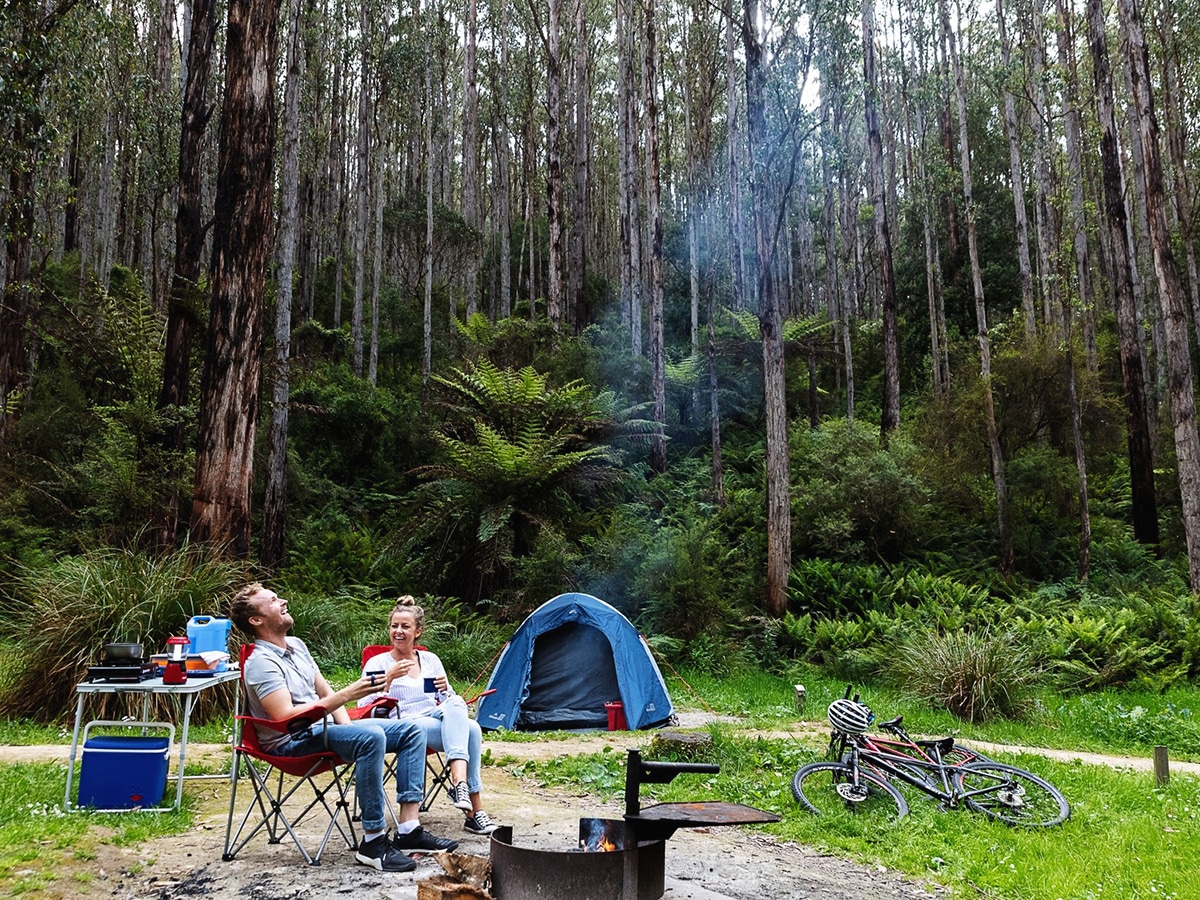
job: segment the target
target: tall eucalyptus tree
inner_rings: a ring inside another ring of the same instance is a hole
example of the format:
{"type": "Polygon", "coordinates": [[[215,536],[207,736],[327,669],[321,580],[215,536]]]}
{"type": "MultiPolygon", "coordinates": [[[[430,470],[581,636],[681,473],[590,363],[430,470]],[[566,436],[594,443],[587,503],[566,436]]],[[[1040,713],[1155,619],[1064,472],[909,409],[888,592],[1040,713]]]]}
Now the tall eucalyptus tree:
{"type": "Polygon", "coordinates": [[[879,292],[882,296],[883,366],[880,433],[883,440],[900,424],[900,401],[898,312],[885,179],[883,152],[878,109],[879,82],[876,62],[874,0],[862,0],[862,34],[865,96],[865,114],[869,151],[869,168],[875,244],[878,263],[879,292]]]}
{"type": "Polygon", "coordinates": [[[267,473],[259,554],[260,563],[267,571],[276,571],[285,561],[285,526],[287,458],[290,390],[290,368],[293,292],[293,273],[298,226],[300,97],[304,61],[301,22],[301,0],[288,0],[286,78],[284,96],[283,159],[280,192],[277,283],[275,311],[273,380],[268,435],[267,473]]]}
{"type": "Polygon", "coordinates": [[[1197,428],[1194,383],[1182,282],[1167,223],[1167,206],[1159,144],[1159,129],[1150,79],[1149,56],[1139,4],[1134,0],[1118,0],[1117,6],[1125,41],[1127,62],[1133,90],[1135,120],[1142,143],[1148,221],[1166,340],[1169,393],[1184,527],[1189,564],[1189,578],[1193,593],[1200,593],[1200,435],[1197,428]]]}
{"type": "Polygon", "coordinates": [[[663,228],[661,204],[659,137],[659,107],[657,95],[657,29],[655,0],[644,0],[642,8],[645,31],[643,70],[646,180],[647,213],[649,236],[649,283],[650,295],[649,316],[651,369],[654,421],[659,424],[651,438],[651,469],[662,474],[667,468],[665,437],[666,418],[663,269],[663,228]]]}
{"type": "Polygon", "coordinates": [[[1001,572],[1006,576],[1013,573],[1014,561],[1004,456],[996,420],[992,379],[990,341],[988,333],[987,316],[976,224],[976,210],[970,159],[964,67],[958,52],[955,33],[952,28],[947,0],[940,0],[941,17],[953,72],[958,118],[958,142],[972,279],[980,356],[980,372],[983,391],[983,410],[990,452],[994,489],[996,500],[1001,572]]]}
{"type": "Polygon", "coordinates": [[[225,547],[240,558],[249,555],[252,474],[262,368],[263,305],[271,247],[275,132],[275,72],[279,7],[268,0],[229,0],[227,25],[225,98],[222,112],[218,186],[215,204],[213,257],[210,269],[212,296],[207,352],[202,380],[198,446],[191,521],[195,541],[225,547]]]}
{"type": "Polygon", "coordinates": [[[1143,351],[1134,293],[1134,261],[1131,256],[1132,241],[1125,200],[1125,181],[1122,167],[1103,0],[1088,0],[1087,7],[1089,44],[1097,115],[1101,131],[1100,149],[1104,198],[1104,221],[1110,235],[1110,246],[1113,259],[1112,280],[1116,311],[1118,347],[1122,374],[1131,488],[1131,515],[1135,538],[1144,544],[1157,545],[1159,534],[1150,415],[1148,408],[1143,351]]]}

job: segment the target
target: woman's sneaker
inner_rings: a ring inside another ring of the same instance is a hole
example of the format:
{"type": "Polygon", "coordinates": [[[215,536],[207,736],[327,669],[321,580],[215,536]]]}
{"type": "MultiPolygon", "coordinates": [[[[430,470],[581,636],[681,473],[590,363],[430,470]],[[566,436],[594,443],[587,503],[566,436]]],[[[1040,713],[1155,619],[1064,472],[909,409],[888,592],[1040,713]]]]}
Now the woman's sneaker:
{"type": "Polygon", "coordinates": [[[470,799],[470,793],[467,784],[463,782],[458,782],[453,785],[450,792],[453,805],[457,808],[466,812],[470,812],[472,808],[472,803],[470,799]]]}
{"type": "Polygon", "coordinates": [[[407,855],[393,847],[386,833],[369,840],[360,842],[355,854],[358,862],[385,872],[405,872],[413,870],[416,866],[416,862],[407,855]]]}
{"type": "Polygon", "coordinates": [[[484,811],[480,810],[465,820],[464,829],[468,832],[479,835],[488,835],[498,828],[499,826],[491,821],[489,815],[484,811]]]}

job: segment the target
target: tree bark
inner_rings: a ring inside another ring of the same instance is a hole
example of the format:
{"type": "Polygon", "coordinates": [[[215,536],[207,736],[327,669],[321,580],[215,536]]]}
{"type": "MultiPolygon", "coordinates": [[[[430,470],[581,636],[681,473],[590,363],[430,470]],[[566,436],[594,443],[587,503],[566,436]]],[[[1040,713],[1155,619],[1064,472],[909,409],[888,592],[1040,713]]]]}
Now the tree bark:
{"type": "MultiPolygon", "coordinates": [[[[1074,13],[1064,0],[1057,0],[1059,20],[1058,39],[1059,67],[1063,74],[1064,135],[1066,147],[1070,193],[1069,208],[1078,295],[1085,353],[1089,371],[1095,372],[1097,368],[1091,273],[1092,266],[1088,241],[1084,194],[1085,180],[1082,159],[1082,124],[1078,94],[1078,76],[1074,50],[1074,13]]],[[[1069,318],[1071,314],[1071,304],[1066,304],[1063,309],[1064,317],[1069,318]]],[[[1072,324],[1068,321],[1065,327],[1069,333],[1072,324]]]]}
{"type": "Polygon", "coordinates": [[[1100,150],[1103,178],[1105,220],[1110,236],[1119,351],[1123,379],[1128,451],[1130,469],[1132,520],[1135,538],[1144,544],[1158,545],[1159,528],[1154,479],[1153,446],[1145,380],[1145,371],[1133,287],[1133,261],[1129,253],[1131,241],[1125,203],[1125,181],[1121,164],[1103,0],[1087,0],[1089,44],[1093,65],[1093,81],[1099,122],[1102,132],[1100,150]]]}
{"type": "Polygon", "coordinates": [[[570,308],[570,319],[575,333],[581,333],[589,321],[586,292],[588,258],[586,237],[589,218],[588,211],[589,176],[588,126],[589,90],[587,81],[589,41],[585,0],[574,0],[575,52],[573,56],[572,84],[574,89],[573,180],[572,211],[569,242],[568,301],[570,308]]]}
{"type": "Polygon", "coordinates": [[[511,223],[512,203],[510,177],[510,150],[508,72],[509,63],[508,48],[508,2],[500,2],[499,35],[494,35],[494,42],[499,48],[499,59],[493,86],[496,102],[494,134],[495,138],[495,220],[500,242],[499,264],[500,276],[499,314],[502,319],[510,318],[512,310],[512,272],[511,223]]]}
{"type": "Polygon", "coordinates": [[[886,197],[883,152],[877,103],[879,90],[875,59],[874,0],[862,0],[862,34],[864,58],[865,112],[870,158],[870,176],[875,238],[879,273],[879,291],[882,300],[883,364],[883,394],[881,406],[880,436],[883,441],[898,427],[900,414],[898,312],[886,197]]]}
{"type": "Polygon", "coordinates": [[[260,565],[269,572],[277,572],[285,563],[287,457],[290,387],[290,340],[293,298],[293,273],[298,226],[299,156],[299,105],[304,66],[300,13],[302,0],[289,0],[288,13],[287,77],[285,89],[283,164],[280,188],[280,223],[274,342],[274,376],[268,438],[267,474],[259,555],[260,565]]]}
{"type": "MultiPolygon", "coordinates": [[[[478,127],[479,111],[477,73],[477,53],[478,15],[477,0],[467,0],[465,15],[466,36],[463,59],[463,119],[462,152],[463,165],[462,180],[463,219],[470,230],[477,233],[480,229],[479,193],[479,152],[478,127]]],[[[479,282],[479,254],[477,241],[472,238],[464,275],[465,313],[468,320],[478,312],[479,282]]]]}
{"type": "Polygon", "coordinates": [[[370,162],[370,96],[372,92],[370,48],[371,22],[372,11],[365,0],[360,6],[359,35],[361,46],[357,133],[357,155],[356,159],[357,181],[355,190],[356,210],[354,229],[354,282],[351,315],[352,369],[355,377],[362,378],[364,371],[364,322],[365,262],[367,251],[368,206],[371,193],[370,162]]]}
{"type": "Polygon", "coordinates": [[[996,11],[999,42],[1004,70],[1003,102],[1005,130],[1009,145],[1010,173],[1014,206],[1019,278],[1026,336],[1031,340],[1036,337],[1037,327],[1036,307],[1029,247],[1028,220],[1025,202],[1019,130],[1014,97],[1011,85],[1013,74],[1011,64],[1011,43],[1008,39],[1006,17],[1002,0],[996,0],[996,11]]]}
{"type": "Polygon", "coordinates": [[[947,0],[940,0],[943,29],[946,35],[955,82],[959,127],[959,148],[968,241],[977,324],[985,423],[989,444],[997,509],[1000,572],[1006,577],[1012,575],[1014,563],[1003,452],[996,421],[990,362],[990,344],[980,258],[978,247],[974,198],[967,124],[966,91],[962,64],[957,52],[955,35],[951,27],[947,0]]]}
{"type": "Polygon", "coordinates": [[[1159,145],[1159,130],[1150,81],[1149,55],[1137,0],[1118,0],[1118,11],[1125,37],[1127,58],[1133,89],[1136,122],[1141,138],[1150,236],[1164,324],[1168,359],[1168,385],[1176,452],[1183,521],[1188,554],[1190,583],[1193,593],[1200,592],[1200,435],[1197,430],[1194,388],[1183,286],[1167,226],[1166,201],[1159,145]]]}
{"type": "Polygon", "coordinates": [[[742,116],[737,103],[740,92],[735,61],[734,12],[733,0],[725,0],[724,13],[726,24],[726,69],[728,181],[729,189],[729,235],[730,243],[731,295],[730,302],[733,310],[745,308],[745,277],[743,261],[744,231],[742,216],[742,178],[740,160],[741,139],[739,133],[742,116]]]}
{"type": "Polygon", "coordinates": [[[240,557],[249,556],[252,473],[262,367],[263,304],[271,244],[275,129],[275,74],[279,5],[265,0],[230,0],[227,26],[225,102],[222,118],[218,186],[215,205],[213,258],[210,272],[213,292],[207,353],[203,376],[191,531],[195,541],[223,547],[240,557]]]}
{"type": "Polygon", "coordinates": [[[663,228],[660,204],[659,118],[657,92],[657,44],[654,0],[647,0],[643,10],[645,22],[644,67],[644,87],[647,184],[647,215],[650,232],[650,303],[649,313],[652,387],[655,429],[651,439],[651,469],[659,474],[666,471],[665,353],[663,314],[663,228]]]}
{"type": "Polygon", "coordinates": [[[748,157],[752,178],[760,328],[763,350],[766,439],[767,537],[768,548],[765,608],[769,616],[782,617],[787,610],[787,596],[791,549],[788,441],[782,329],[782,318],[774,291],[771,215],[765,157],[767,141],[765,107],[766,71],[765,50],[758,31],[760,17],[758,0],[744,0],[743,39],[745,51],[748,136],[748,157]]]}
{"type": "Polygon", "coordinates": [[[547,315],[554,329],[561,329],[563,318],[563,285],[562,281],[563,253],[562,153],[561,149],[562,107],[562,72],[560,42],[561,0],[547,0],[548,14],[546,49],[547,111],[547,171],[546,175],[548,238],[547,315]]]}

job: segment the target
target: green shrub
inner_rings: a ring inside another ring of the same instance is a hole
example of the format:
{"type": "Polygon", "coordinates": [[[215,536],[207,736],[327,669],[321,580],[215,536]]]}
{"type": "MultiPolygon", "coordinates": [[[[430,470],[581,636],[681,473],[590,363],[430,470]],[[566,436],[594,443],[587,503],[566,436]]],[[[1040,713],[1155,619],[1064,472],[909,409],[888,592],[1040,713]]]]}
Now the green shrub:
{"type": "Polygon", "coordinates": [[[893,435],[886,448],[881,446],[877,429],[863,424],[863,420],[825,422],[818,429],[796,428],[791,433],[793,544],[797,550],[844,560],[868,558],[896,560],[920,547],[928,546],[936,533],[936,518],[927,502],[931,490],[921,477],[919,451],[901,435],[893,435]]]}
{"type": "Polygon", "coordinates": [[[978,630],[943,633],[932,631],[919,632],[898,642],[888,664],[891,675],[902,689],[969,722],[982,722],[997,716],[1020,718],[1030,710],[1040,673],[1035,656],[1013,633],[978,630]]]}

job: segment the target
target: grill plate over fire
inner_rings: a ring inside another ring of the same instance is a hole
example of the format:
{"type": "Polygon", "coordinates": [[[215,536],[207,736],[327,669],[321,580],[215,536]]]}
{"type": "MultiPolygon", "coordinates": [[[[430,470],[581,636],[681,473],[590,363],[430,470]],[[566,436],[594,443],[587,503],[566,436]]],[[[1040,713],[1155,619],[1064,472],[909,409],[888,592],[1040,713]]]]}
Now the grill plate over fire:
{"type": "Polygon", "coordinates": [[[513,846],[512,827],[505,826],[492,833],[490,849],[493,893],[500,900],[546,900],[550,898],[571,898],[575,900],[658,900],[665,890],[665,842],[678,828],[779,822],[779,816],[740,804],[722,802],[663,803],[641,809],[639,796],[641,783],[668,783],[681,772],[718,772],[716,765],[707,764],[643,762],[638,750],[629,750],[627,762],[625,819],[580,819],[579,850],[551,851],[513,846]]]}

